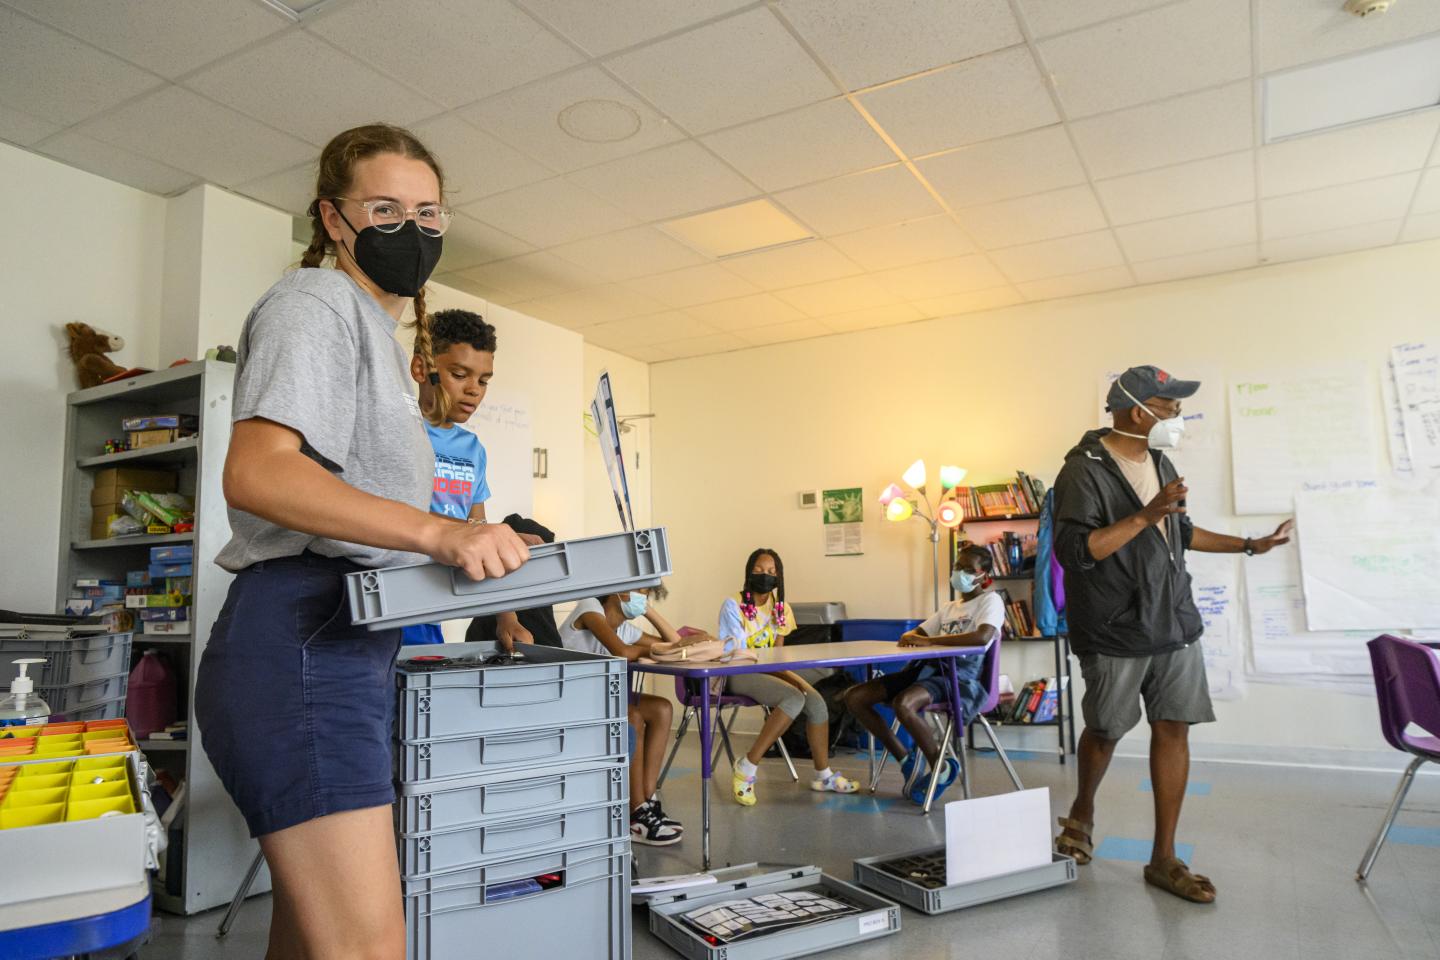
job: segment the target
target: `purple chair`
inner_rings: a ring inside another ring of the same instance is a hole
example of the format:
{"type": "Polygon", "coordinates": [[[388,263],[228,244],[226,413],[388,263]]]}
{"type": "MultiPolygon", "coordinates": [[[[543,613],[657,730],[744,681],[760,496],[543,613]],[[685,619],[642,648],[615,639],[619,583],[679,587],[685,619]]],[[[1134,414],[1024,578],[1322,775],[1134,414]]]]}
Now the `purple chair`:
{"type": "MultiPolygon", "coordinates": [[[[746,707],[761,707],[768,719],[770,709],[748,697],[723,692],[710,698],[715,712],[715,728],[719,734],[711,764],[712,768],[718,765],[719,754],[723,748],[733,766],[736,761],[729,735],[739,708],[746,707]],[[723,712],[728,706],[731,710],[730,722],[726,723],[723,712]]],[[[696,682],[677,676],[675,680],[675,697],[684,710],[674,743],[657,781],[657,789],[663,785],[690,723],[702,708],[701,692],[692,685],[696,682]]],[[[799,776],[781,738],[776,744],[786,763],[792,779],[798,782],[799,776]]],[[[704,678],[698,682],[710,682],[704,678]]]]}
{"type": "Polygon", "coordinates": [[[1382,824],[1357,870],[1357,882],[1366,879],[1396,818],[1419,767],[1427,761],[1440,763],[1440,657],[1420,643],[1389,635],[1382,635],[1368,642],[1376,689],[1382,733],[1389,745],[1414,757],[1404,772],[1382,824]],[[1406,732],[1412,725],[1422,728],[1428,736],[1406,732]]]}
{"type": "MultiPolygon", "coordinates": [[[[998,637],[985,652],[981,673],[987,694],[976,717],[993,746],[1016,790],[1024,790],[1023,784],[985,715],[995,709],[999,702],[1000,642],[998,637]]],[[[962,797],[968,799],[970,795],[969,773],[963,749],[957,750],[956,743],[963,743],[964,731],[963,716],[957,723],[947,702],[929,704],[922,712],[928,717],[943,715],[946,719],[941,741],[940,760],[942,765],[947,756],[956,759],[960,766],[962,797]]],[[[889,755],[887,750],[882,756],[870,785],[871,793],[875,791],[889,755]]],[[[923,807],[923,813],[928,814],[932,808],[936,786],[933,777],[923,807]]],[[[914,769],[917,777],[922,765],[917,763],[914,769]]],[[[901,789],[908,792],[911,784],[906,783],[901,789]]],[[[898,718],[891,729],[898,729],[898,718]]]]}

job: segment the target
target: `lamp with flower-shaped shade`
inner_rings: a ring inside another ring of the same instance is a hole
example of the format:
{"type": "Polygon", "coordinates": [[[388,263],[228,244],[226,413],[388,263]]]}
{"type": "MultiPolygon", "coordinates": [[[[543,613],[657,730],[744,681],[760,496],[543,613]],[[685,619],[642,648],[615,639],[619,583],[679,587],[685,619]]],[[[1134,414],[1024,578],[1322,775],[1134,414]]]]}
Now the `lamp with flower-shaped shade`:
{"type": "MultiPolygon", "coordinates": [[[[881,493],[880,502],[885,508],[887,521],[902,522],[913,517],[923,520],[929,527],[928,535],[932,546],[933,609],[939,609],[940,577],[940,530],[942,526],[953,529],[964,520],[963,510],[957,501],[942,496],[938,509],[932,503],[926,489],[928,477],[924,459],[917,459],[904,472],[901,480],[917,494],[912,502],[897,484],[891,483],[881,493]]],[[[940,468],[940,481],[944,491],[950,491],[962,481],[966,473],[963,468],[947,465],[940,468]]]]}

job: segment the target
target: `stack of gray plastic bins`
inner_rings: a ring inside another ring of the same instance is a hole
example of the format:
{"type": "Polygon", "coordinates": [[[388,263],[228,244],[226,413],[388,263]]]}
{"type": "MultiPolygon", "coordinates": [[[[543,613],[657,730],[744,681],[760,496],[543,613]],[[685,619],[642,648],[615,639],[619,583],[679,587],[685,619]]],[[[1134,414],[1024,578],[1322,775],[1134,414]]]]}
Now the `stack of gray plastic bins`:
{"type": "MultiPolygon", "coordinates": [[[[28,674],[35,678],[35,691],[49,706],[53,717],[70,721],[112,719],[124,716],[132,640],[131,633],[107,633],[104,626],[59,626],[24,624],[0,628],[0,655],[11,678],[18,672],[9,662],[21,658],[40,658],[46,661],[38,670],[31,669],[28,674]]],[[[0,685],[0,689],[8,688],[8,677],[0,685]]]]}
{"type": "Polygon", "coordinates": [[[488,643],[405,648],[399,666],[396,818],[404,886],[408,960],[441,960],[469,956],[504,957],[584,956],[588,960],[627,960],[630,956],[629,859],[626,704],[627,674],[625,661],[547,647],[523,647],[525,661],[514,665],[483,665],[496,648],[488,643]],[[413,659],[442,656],[444,663],[413,659]]]}

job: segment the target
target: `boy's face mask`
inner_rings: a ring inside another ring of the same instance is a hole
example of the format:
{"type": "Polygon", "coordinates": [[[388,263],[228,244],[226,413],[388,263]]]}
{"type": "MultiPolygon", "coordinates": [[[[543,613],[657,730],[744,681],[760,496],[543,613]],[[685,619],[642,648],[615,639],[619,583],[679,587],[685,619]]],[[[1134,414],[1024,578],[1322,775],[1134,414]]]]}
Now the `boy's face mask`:
{"type": "Polygon", "coordinates": [[[638,618],[646,613],[648,605],[648,598],[644,593],[632,592],[626,600],[622,602],[621,607],[622,611],[628,619],[638,618]]]}

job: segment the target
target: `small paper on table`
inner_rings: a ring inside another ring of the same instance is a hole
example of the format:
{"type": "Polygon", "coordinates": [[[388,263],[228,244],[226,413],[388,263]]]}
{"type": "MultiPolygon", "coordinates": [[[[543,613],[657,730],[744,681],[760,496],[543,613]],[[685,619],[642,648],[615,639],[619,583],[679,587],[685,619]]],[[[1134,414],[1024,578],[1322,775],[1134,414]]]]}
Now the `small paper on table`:
{"type": "Polygon", "coordinates": [[[1052,863],[1049,788],[1038,788],[948,803],[945,808],[947,886],[994,877],[1052,863]]]}

